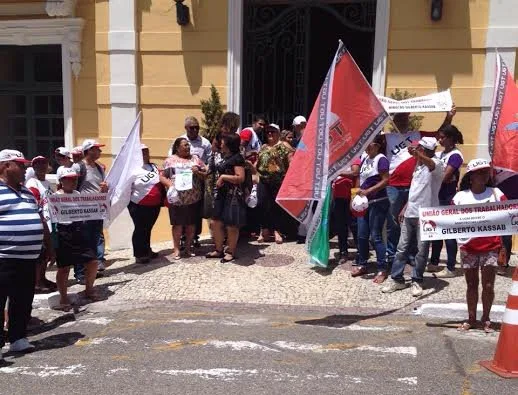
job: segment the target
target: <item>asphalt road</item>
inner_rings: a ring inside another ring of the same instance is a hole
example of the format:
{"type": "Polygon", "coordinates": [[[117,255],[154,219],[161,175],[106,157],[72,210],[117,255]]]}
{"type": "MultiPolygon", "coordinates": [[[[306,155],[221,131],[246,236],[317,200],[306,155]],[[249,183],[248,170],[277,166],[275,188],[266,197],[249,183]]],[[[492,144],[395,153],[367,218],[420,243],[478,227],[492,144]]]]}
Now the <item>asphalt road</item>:
{"type": "MultiPolygon", "coordinates": [[[[42,327],[36,328],[31,340],[38,347],[35,352],[20,357],[3,353],[8,365],[0,368],[0,394],[7,394],[321,394],[518,394],[518,380],[504,380],[480,367],[476,361],[492,358],[496,345],[496,335],[487,335],[479,331],[463,334],[456,331],[453,323],[433,322],[417,317],[361,310],[332,310],[224,305],[219,304],[159,303],[146,306],[121,306],[90,307],[83,312],[56,317],[42,327]]],[[[35,312],[44,316],[48,311],[35,312]]]]}

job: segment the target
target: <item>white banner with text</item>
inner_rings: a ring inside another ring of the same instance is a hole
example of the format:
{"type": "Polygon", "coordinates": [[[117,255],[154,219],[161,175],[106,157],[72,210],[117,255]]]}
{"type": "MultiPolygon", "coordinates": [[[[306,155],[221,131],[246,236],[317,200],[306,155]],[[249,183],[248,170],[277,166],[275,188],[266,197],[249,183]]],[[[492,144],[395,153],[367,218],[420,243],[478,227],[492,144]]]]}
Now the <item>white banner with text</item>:
{"type": "Polygon", "coordinates": [[[421,240],[425,241],[479,237],[511,235],[518,233],[518,200],[510,200],[508,201],[496,202],[471,205],[444,206],[429,208],[420,208],[419,213],[421,240]]]}
{"type": "Polygon", "coordinates": [[[388,97],[378,96],[378,98],[383,105],[386,111],[390,113],[397,113],[442,112],[446,112],[451,110],[453,103],[450,90],[440,92],[431,94],[425,96],[412,98],[403,100],[396,100],[388,97]]]}
{"type": "Polygon", "coordinates": [[[58,223],[94,220],[103,220],[108,217],[109,209],[109,201],[106,193],[90,194],[82,193],[84,194],[54,194],[48,197],[51,220],[54,223],[58,223]]]}

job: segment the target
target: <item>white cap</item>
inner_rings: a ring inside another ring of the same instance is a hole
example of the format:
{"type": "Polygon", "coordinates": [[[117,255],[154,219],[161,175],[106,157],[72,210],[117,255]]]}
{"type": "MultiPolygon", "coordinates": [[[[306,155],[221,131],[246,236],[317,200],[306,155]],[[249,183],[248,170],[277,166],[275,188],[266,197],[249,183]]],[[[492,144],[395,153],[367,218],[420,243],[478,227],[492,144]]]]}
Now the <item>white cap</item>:
{"type": "Polygon", "coordinates": [[[148,146],[142,143],[141,146],[141,150],[148,149],[149,149],[148,146]]]}
{"type": "Polygon", "coordinates": [[[76,171],[72,168],[68,168],[63,166],[59,168],[58,167],[57,176],[58,180],[59,180],[63,178],[78,177],[78,175],[76,171]]]}
{"type": "Polygon", "coordinates": [[[351,209],[357,212],[361,212],[366,210],[367,209],[369,205],[368,198],[365,196],[356,195],[352,201],[351,204],[351,209]]]}
{"type": "Polygon", "coordinates": [[[298,126],[302,123],[307,123],[307,121],[305,117],[300,115],[294,118],[292,125],[294,126],[298,126]]]}
{"type": "Polygon", "coordinates": [[[419,145],[426,149],[431,150],[435,150],[438,144],[437,139],[434,137],[422,137],[420,141],[419,139],[418,145],[419,145]]]}
{"type": "Polygon", "coordinates": [[[101,144],[96,141],[92,139],[86,139],[85,141],[84,139],[82,146],[82,150],[83,152],[90,149],[94,147],[103,147],[106,145],[102,144],[101,144]]]}
{"type": "Polygon", "coordinates": [[[485,159],[480,158],[478,159],[474,159],[469,162],[467,166],[467,170],[466,173],[472,172],[475,171],[482,169],[488,168],[492,167],[489,161],[485,159]]]}
{"type": "Polygon", "coordinates": [[[0,162],[4,162],[13,161],[24,163],[28,163],[32,162],[24,158],[24,156],[20,151],[14,150],[5,149],[1,151],[0,152],[0,162]]]}
{"type": "Polygon", "coordinates": [[[77,146],[73,148],[71,152],[72,155],[77,155],[81,154],[81,155],[83,154],[83,150],[82,146],[77,146]]]}
{"type": "Polygon", "coordinates": [[[280,128],[279,125],[272,123],[268,125],[267,124],[266,131],[268,128],[272,128],[275,129],[279,132],[280,132],[280,128]]]}
{"type": "Polygon", "coordinates": [[[49,160],[44,156],[40,156],[42,155],[38,156],[37,156],[32,159],[31,164],[34,165],[34,163],[40,161],[44,161],[49,162],[49,160]]]}
{"type": "Polygon", "coordinates": [[[59,147],[55,150],[55,154],[58,154],[66,157],[70,157],[70,152],[67,148],[63,147],[59,147]]]}

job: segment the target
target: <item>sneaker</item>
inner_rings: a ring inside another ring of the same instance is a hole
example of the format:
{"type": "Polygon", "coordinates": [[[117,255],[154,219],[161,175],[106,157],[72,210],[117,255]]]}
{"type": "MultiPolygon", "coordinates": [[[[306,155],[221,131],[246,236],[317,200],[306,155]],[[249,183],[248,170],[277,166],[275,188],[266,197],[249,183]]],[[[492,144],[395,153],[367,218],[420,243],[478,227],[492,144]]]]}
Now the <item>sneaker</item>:
{"type": "Polygon", "coordinates": [[[398,290],[402,290],[406,288],[406,284],[398,282],[390,278],[385,284],[382,288],[381,291],[384,293],[392,293],[398,290]]]}
{"type": "Polygon", "coordinates": [[[444,268],[444,269],[436,273],[435,272],[435,277],[440,278],[452,278],[456,276],[456,272],[454,271],[449,270],[448,268],[444,268]]]}
{"type": "Polygon", "coordinates": [[[9,351],[12,352],[26,352],[31,351],[35,349],[35,346],[30,343],[27,338],[22,338],[10,344],[9,351]]]}
{"type": "Polygon", "coordinates": [[[101,260],[99,260],[98,263],[98,269],[97,267],[98,272],[102,272],[105,271],[106,267],[105,265],[105,261],[101,260]]]}
{"type": "Polygon", "coordinates": [[[159,257],[159,254],[156,252],[151,251],[149,255],[149,259],[151,260],[155,259],[159,257]]]}
{"type": "Polygon", "coordinates": [[[411,291],[412,296],[414,297],[418,297],[422,295],[423,291],[422,285],[421,284],[416,282],[412,282],[411,291]]]}
{"type": "Polygon", "coordinates": [[[426,271],[431,273],[435,273],[441,271],[441,270],[438,264],[428,264],[426,268],[426,271]]]}

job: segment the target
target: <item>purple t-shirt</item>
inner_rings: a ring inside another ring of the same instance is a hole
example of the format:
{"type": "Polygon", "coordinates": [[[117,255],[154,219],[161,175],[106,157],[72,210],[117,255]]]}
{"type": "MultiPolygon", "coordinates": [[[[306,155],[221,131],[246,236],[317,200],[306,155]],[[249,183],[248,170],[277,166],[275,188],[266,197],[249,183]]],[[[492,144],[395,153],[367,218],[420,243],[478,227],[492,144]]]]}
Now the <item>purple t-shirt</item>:
{"type": "MultiPolygon", "coordinates": [[[[382,154],[378,154],[374,159],[367,157],[362,160],[360,171],[360,188],[363,190],[367,189],[375,185],[381,181],[380,173],[385,173],[389,171],[389,160],[382,154]]],[[[387,196],[385,187],[380,190],[367,196],[368,200],[373,200],[387,196]]]]}
{"type": "Polygon", "coordinates": [[[516,174],[506,179],[502,182],[497,185],[497,186],[504,194],[509,200],[518,199],[518,174],[516,174]]]}
{"type": "Polygon", "coordinates": [[[438,155],[439,159],[443,160],[445,171],[447,166],[451,166],[455,170],[452,177],[450,182],[447,183],[443,182],[440,189],[439,194],[439,200],[447,202],[448,205],[455,195],[457,191],[457,186],[459,181],[460,175],[460,168],[463,162],[463,158],[460,152],[455,152],[448,156],[443,152],[438,155]]]}

